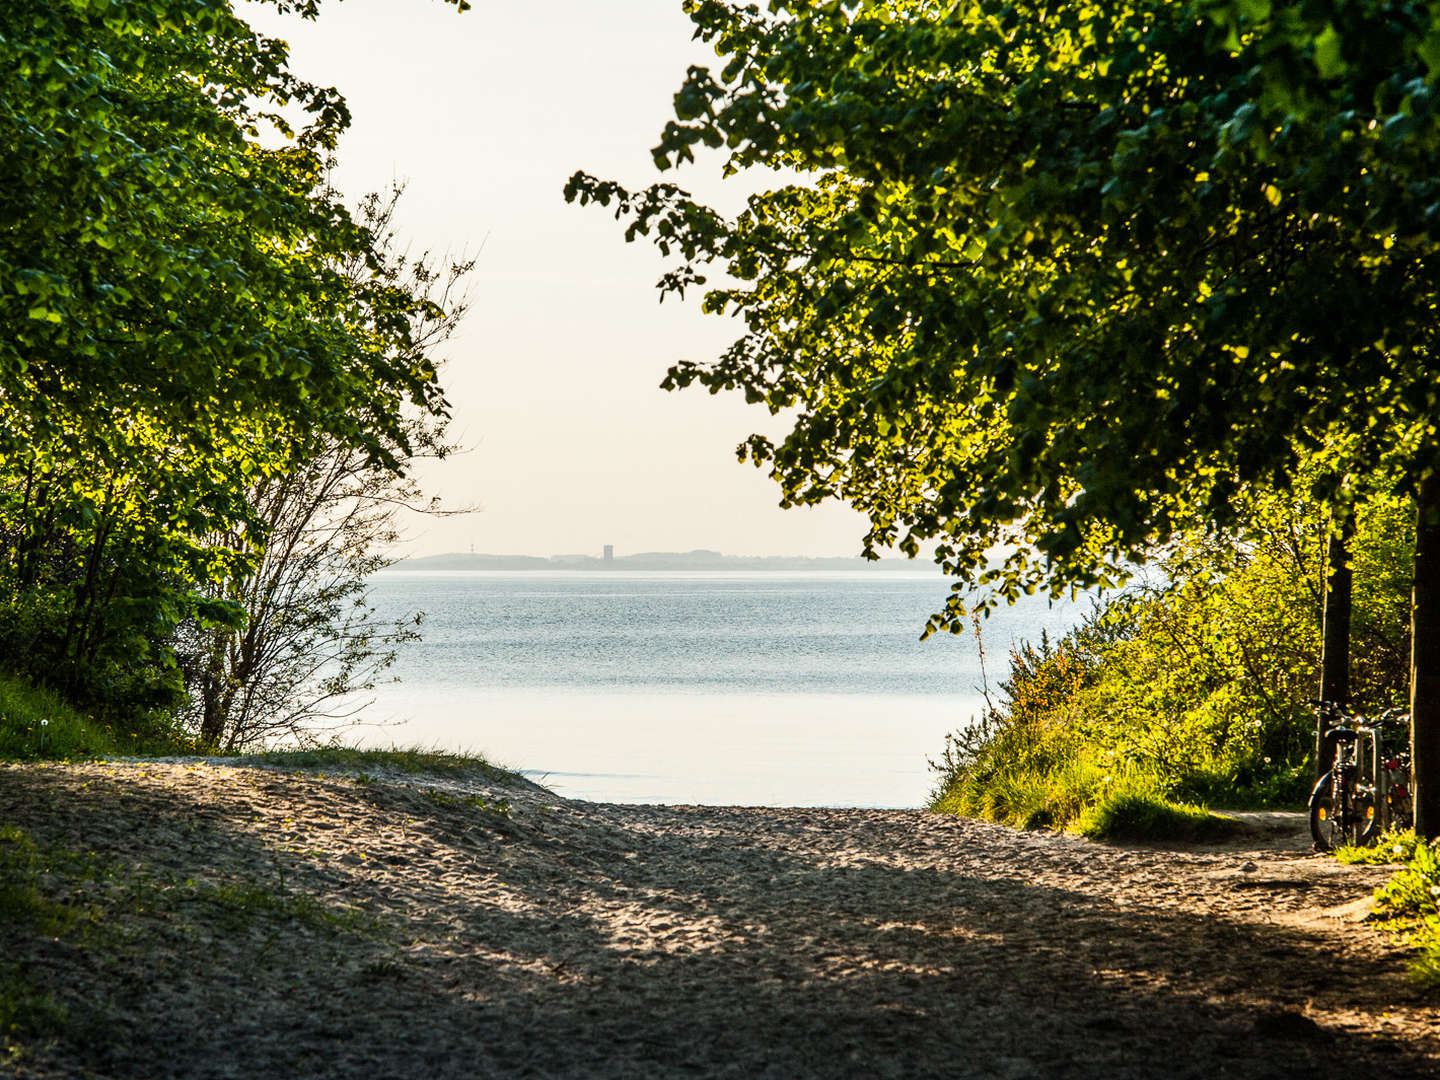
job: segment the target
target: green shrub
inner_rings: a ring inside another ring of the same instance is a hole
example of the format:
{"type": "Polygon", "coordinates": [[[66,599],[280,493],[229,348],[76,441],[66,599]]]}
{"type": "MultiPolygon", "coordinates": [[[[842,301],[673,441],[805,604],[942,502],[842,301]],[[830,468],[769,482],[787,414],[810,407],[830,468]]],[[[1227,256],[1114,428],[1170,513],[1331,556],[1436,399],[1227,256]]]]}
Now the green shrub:
{"type": "MultiPolygon", "coordinates": [[[[1313,782],[1314,717],[1306,704],[1318,684],[1319,600],[1314,584],[1321,572],[1325,517],[1318,508],[1286,492],[1252,498],[1243,526],[1230,533],[1193,535],[1176,542],[1153,577],[1097,608],[1059,642],[1014,648],[998,702],[989,699],[974,725],[946,738],[932,808],[1018,824],[1064,827],[1088,813],[1087,830],[1120,829],[1194,834],[1197,820],[1180,809],[1189,804],[1233,808],[1302,807],[1313,782]],[[1131,800],[1117,803],[1120,778],[1139,787],[1131,800]]],[[[1377,499],[1360,506],[1350,555],[1356,583],[1353,627],[1352,698],[1363,708],[1384,707],[1402,698],[1407,677],[1408,619],[1406,552],[1411,511],[1401,500],[1377,499]]]]}
{"type": "Polygon", "coordinates": [[[72,707],[56,693],[17,676],[0,674],[0,760],[79,760],[118,755],[194,753],[194,745],[172,728],[163,716],[138,717],[129,723],[104,722],[72,707]]]}
{"type": "Polygon", "coordinates": [[[933,809],[1022,825],[1062,827],[1075,817],[1091,782],[1090,770],[1077,759],[1080,746],[1069,711],[1079,691],[1095,676],[1098,650],[1111,630],[1097,618],[1090,618],[1055,644],[1043,635],[1038,647],[1025,643],[1010,652],[1008,677],[1001,683],[1002,701],[998,704],[989,702],[974,725],[947,736],[940,761],[930,764],[941,776],[930,802],[933,809]]]}

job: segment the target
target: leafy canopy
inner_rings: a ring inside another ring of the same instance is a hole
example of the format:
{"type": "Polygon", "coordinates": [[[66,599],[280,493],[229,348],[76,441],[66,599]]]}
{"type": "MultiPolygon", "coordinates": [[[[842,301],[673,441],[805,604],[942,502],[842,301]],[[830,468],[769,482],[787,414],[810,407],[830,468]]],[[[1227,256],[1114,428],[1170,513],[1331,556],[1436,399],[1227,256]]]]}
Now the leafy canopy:
{"type": "Polygon", "coordinates": [[[866,552],[894,543],[911,554],[930,540],[958,591],[932,626],[961,630],[959,588],[980,582],[1003,594],[1111,582],[1185,525],[1233,522],[1235,494],[1252,485],[1286,486],[1308,462],[1315,497],[1342,510],[1373,486],[1410,487],[1435,464],[1436,371],[1431,363],[1440,222],[1432,84],[1440,52],[1440,3],[1145,1],[1117,4],[903,0],[775,0],[767,8],[694,0],[685,7],[723,66],[691,68],[654,156],[661,169],[692,161],[700,148],[723,148],[727,172],[760,167],[799,174],[728,221],[668,182],[639,191],[577,173],[566,197],[615,206],[631,240],[645,234],[680,261],[661,281],[662,295],[705,284],[716,266],[727,276],[704,293],[705,310],[739,317],[745,334],[715,362],[676,364],[664,385],[738,389],[773,412],[793,409],[794,429],[779,445],[754,435],[739,453],[772,470],[789,505],[843,498],[869,515],[866,552]]]}
{"type": "Polygon", "coordinates": [[[285,70],[285,44],[262,38],[216,0],[17,0],[0,11],[0,47],[5,55],[0,130],[8,151],[0,165],[0,321],[8,331],[0,340],[0,450],[19,453],[52,437],[126,457],[129,437],[146,428],[162,431],[169,451],[264,463],[274,443],[322,429],[390,459],[384,440],[404,439],[394,414],[402,400],[426,402],[436,398],[432,368],[376,345],[402,331],[393,311],[376,325],[360,312],[373,299],[346,288],[334,266],[368,242],[339,204],[323,192],[323,161],[350,117],[337,93],[305,83],[285,70]],[[312,120],[285,150],[266,150],[256,136],[266,120],[290,132],[278,109],[298,105],[312,120]]]}

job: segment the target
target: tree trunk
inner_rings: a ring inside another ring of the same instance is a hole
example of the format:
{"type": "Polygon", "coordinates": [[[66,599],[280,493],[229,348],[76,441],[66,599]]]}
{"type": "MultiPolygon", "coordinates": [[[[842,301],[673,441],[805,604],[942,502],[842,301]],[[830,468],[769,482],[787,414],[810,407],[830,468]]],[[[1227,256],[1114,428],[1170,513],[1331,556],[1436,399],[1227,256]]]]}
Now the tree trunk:
{"type": "MultiPolygon", "coordinates": [[[[1353,518],[1346,518],[1338,534],[1331,534],[1327,545],[1326,562],[1327,576],[1323,608],[1320,701],[1345,705],[1348,701],[1348,688],[1352,595],[1352,572],[1349,565],[1348,542],[1353,534],[1353,518]]],[[[1332,717],[1323,706],[1317,711],[1316,740],[1316,779],[1330,769],[1334,745],[1327,745],[1325,738],[1332,717]]]]}
{"type": "Polygon", "coordinates": [[[1440,478],[1432,474],[1422,482],[1418,497],[1412,616],[1411,707],[1412,727],[1411,757],[1416,834],[1430,840],[1440,834],[1440,478]]]}
{"type": "Polygon", "coordinates": [[[230,630],[215,629],[210,631],[209,654],[200,681],[202,711],[199,740],[209,752],[218,749],[227,724],[233,691],[227,659],[227,648],[230,630]]]}

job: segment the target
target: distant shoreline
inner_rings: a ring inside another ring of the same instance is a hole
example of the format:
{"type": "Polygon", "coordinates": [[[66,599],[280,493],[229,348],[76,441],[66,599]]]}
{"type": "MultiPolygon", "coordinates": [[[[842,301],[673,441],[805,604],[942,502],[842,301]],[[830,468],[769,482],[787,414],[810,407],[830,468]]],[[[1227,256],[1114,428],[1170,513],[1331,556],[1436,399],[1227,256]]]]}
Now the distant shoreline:
{"type": "Polygon", "coordinates": [[[750,571],[786,571],[809,570],[895,572],[935,571],[931,563],[914,560],[894,558],[869,560],[859,557],[735,556],[702,549],[682,553],[650,552],[605,558],[588,555],[558,555],[548,557],[470,553],[454,553],[399,560],[385,569],[392,571],[478,570],[503,571],[750,571]]]}

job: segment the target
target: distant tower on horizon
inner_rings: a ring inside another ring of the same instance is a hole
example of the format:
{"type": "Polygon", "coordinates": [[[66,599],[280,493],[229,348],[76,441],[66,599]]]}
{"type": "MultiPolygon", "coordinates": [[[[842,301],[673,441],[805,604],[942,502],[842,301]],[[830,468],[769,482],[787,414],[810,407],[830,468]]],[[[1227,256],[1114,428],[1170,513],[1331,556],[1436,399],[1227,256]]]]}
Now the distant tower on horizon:
{"type": "Polygon", "coordinates": [[[604,562],[609,563],[613,562],[614,556],[614,545],[606,544],[603,549],[603,558],[604,562]]]}

